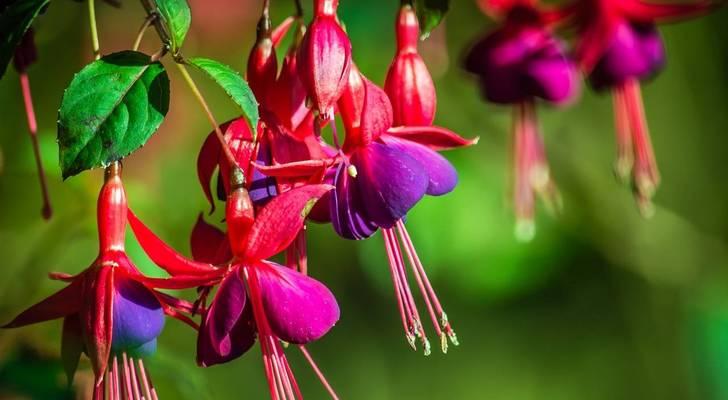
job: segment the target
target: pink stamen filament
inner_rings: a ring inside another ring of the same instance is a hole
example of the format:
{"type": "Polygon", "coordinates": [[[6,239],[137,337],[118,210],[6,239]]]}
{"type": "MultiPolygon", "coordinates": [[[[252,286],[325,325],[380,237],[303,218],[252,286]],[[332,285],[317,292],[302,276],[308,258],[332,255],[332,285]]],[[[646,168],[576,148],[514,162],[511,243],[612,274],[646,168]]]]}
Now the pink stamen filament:
{"type": "Polygon", "coordinates": [[[519,239],[527,241],[532,239],[535,233],[534,223],[535,209],[535,193],[539,195],[544,204],[550,212],[554,213],[559,211],[561,207],[561,199],[557,188],[551,179],[543,142],[538,127],[535,105],[532,101],[527,101],[517,104],[514,115],[514,132],[513,136],[514,156],[514,207],[517,220],[516,235],[519,239]]]}
{"type": "Polygon", "coordinates": [[[629,182],[629,177],[633,167],[634,162],[632,144],[632,140],[629,117],[625,98],[622,90],[614,90],[613,95],[613,105],[615,116],[615,124],[617,148],[617,159],[615,163],[615,173],[619,180],[624,183],[629,182]]]}
{"type": "MultiPolygon", "coordinates": [[[[430,344],[424,331],[419,313],[408,283],[405,266],[393,228],[382,229],[385,240],[385,247],[390,261],[390,265],[393,276],[396,276],[400,291],[410,324],[410,332],[420,338],[423,346],[425,355],[430,355],[430,344]]],[[[408,336],[408,341],[412,338],[408,336]]]]}
{"type": "Polygon", "coordinates": [[[44,219],[49,219],[52,214],[52,210],[45,172],[43,166],[37,136],[37,125],[32,98],[29,80],[27,73],[23,72],[20,75],[21,88],[28,122],[30,136],[34,154],[38,173],[43,202],[42,211],[42,215],[44,219]]]}
{"type": "Polygon", "coordinates": [[[331,398],[335,400],[339,400],[338,396],[321,371],[304,345],[299,345],[298,347],[321,382],[331,397],[331,398]]]}
{"type": "Polygon", "coordinates": [[[617,90],[622,92],[626,107],[631,132],[634,155],[634,165],[632,173],[635,193],[640,210],[646,217],[652,213],[651,199],[660,181],[659,173],[646,119],[639,81],[631,79],[624,82],[617,90]]]}
{"type": "Polygon", "coordinates": [[[423,265],[417,253],[412,240],[402,220],[400,220],[396,223],[396,227],[409,259],[411,266],[420,286],[420,290],[423,295],[437,333],[441,338],[441,346],[444,353],[447,349],[447,342],[443,336],[435,314],[439,317],[439,321],[443,329],[452,343],[457,346],[459,343],[456,335],[441,304],[427,275],[423,265]]]}
{"type": "Polygon", "coordinates": [[[255,268],[249,267],[244,267],[244,272],[250,293],[250,297],[253,307],[253,313],[258,333],[270,393],[273,400],[299,399],[303,398],[296,381],[286,359],[279,340],[273,333],[266,316],[262,301],[259,284],[255,268]]]}
{"type": "Polygon", "coordinates": [[[396,262],[385,230],[381,230],[384,237],[385,248],[390,267],[390,273],[393,283],[393,287],[395,291],[395,296],[407,340],[411,347],[416,350],[414,335],[412,333],[408,323],[411,319],[408,308],[405,308],[402,290],[398,275],[395,271],[395,266],[396,262]]]}
{"type": "Polygon", "coordinates": [[[105,372],[101,381],[94,389],[92,398],[95,400],[158,400],[158,397],[151,381],[147,374],[142,360],[138,358],[138,373],[133,358],[129,357],[126,353],[121,353],[121,359],[116,355],[113,356],[109,366],[105,372]]]}

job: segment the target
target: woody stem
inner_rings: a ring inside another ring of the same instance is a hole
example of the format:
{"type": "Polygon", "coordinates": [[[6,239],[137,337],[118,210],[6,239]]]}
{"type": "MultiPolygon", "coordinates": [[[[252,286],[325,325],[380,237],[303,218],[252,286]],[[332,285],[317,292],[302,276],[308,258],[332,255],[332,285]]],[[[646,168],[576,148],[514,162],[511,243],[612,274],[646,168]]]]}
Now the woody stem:
{"type": "Polygon", "coordinates": [[[213,127],[216,135],[220,143],[224,153],[231,167],[235,167],[240,168],[237,163],[233,154],[226,142],[223,134],[202,94],[187,70],[184,64],[180,63],[176,63],[176,64],[184,79],[203,109],[209,121],[213,127]]]}

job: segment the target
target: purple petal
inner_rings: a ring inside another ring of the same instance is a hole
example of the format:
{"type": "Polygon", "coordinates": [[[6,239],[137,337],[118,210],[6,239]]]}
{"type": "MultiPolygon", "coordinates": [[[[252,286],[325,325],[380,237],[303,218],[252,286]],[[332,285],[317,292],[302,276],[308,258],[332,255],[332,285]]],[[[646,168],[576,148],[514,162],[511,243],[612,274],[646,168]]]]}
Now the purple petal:
{"type": "MultiPolygon", "coordinates": [[[[251,199],[256,205],[261,206],[265,204],[273,197],[277,196],[277,190],[275,178],[264,175],[257,168],[253,172],[253,177],[250,188],[249,193],[251,199]]],[[[270,165],[272,161],[271,151],[270,150],[268,140],[262,140],[260,144],[258,152],[257,162],[263,165],[270,165]]]]}
{"type": "Polygon", "coordinates": [[[112,350],[118,352],[133,349],[153,340],[161,333],[164,325],[164,315],[161,305],[152,292],[139,282],[125,277],[120,274],[116,277],[114,284],[114,290],[112,350]]]}
{"type": "Polygon", "coordinates": [[[618,25],[614,31],[614,35],[606,51],[595,67],[589,79],[596,88],[612,87],[620,84],[626,80],[634,78],[645,79],[657,73],[664,66],[665,60],[664,47],[659,33],[654,25],[640,25],[623,22],[618,25]]]}
{"type": "Polygon", "coordinates": [[[487,36],[474,46],[468,54],[465,64],[466,70],[477,75],[480,79],[481,88],[486,99],[495,103],[506,104],[518,103],[534,97],[540,97],[553,102],[565,102],[575,94],[579,81],[573,61],[566,57],[564,45],[556,39],[545,29],[538,27],[517,29],[502,29],[487,36]]]}
{"type": "Polygon", "coordinates": [[[535,58],[525,66],[525,74],[531,79],[531,92],[536,96],[554,103],[562,103],[571,100],[578,89],[580,80],[574,64],[569,61],[560,51],[556,54],[550,57],[543,57],[535,58]]]}
{"type": "Polygon", "coordinates": [[[304,344],[318,339],[328,332],[339,319],[340,311],[335,298],[328,288],[318,281],[291,269],[270,262],[266,262],[256,267],[264,309],[268,320],[274,333],[283,341],[298,344],[304,344]]]}
{"type": "Polygon", "coordinates": [[[428,173],[418,161],[409,155],[401,152],[396,148],[379,143],[373,143],[356,151],[351,158],[352,163],[357,169],[357,177],[353,179],[359,191],[361,200],[369,220],[380,227],[389,228],[406,214],[424,195],[428,189],[429,179],[428,173]]]}
{"type": "Polygon", "coordinates": [[[458,181],[457,172],[450,162],[444,157],[438,153],[422,145],[410,141],[404,140],[388,135],[383,135],[382,139],[387,145],[407,154],[418,161],[425,169],[429,178],[427,190],[427,195],[439,196],[451,192],[455,187],[458,181]]]}
{"type": "Polygon", "coordinates": [[[238,357],[247,351],[255,342],[255,332],[250,313],[246,307],[246,294],[245,287],[238,273],[234,271],[229,274],[221,283],[217,292],[209,308],[202,321],[197,342],[197,363],[202,366],[209,366],[226,362],[238,357]]]}
{"type": "Polygon", "coordinates": [[[361,197],[357,185],[352,182],[347,170],[346,164],[342,163],[335,169],[334,182],[335,187],[334,191],[328,193],[329,199],[329,208],[331,221],[335,231],[341,236],[347,239],[357,240],[369,238],[377,230],[377,226],[365,217],[361,203],[361,197]]]}

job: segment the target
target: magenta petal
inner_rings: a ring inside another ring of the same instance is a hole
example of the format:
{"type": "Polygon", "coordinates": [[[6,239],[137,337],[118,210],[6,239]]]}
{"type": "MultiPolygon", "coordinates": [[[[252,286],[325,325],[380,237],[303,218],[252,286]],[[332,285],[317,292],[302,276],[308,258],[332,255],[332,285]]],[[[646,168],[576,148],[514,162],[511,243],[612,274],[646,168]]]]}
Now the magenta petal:
{"type": "Polygon", "coordinates": [[[320,282],[296,271],[271,262],[266,262],[255,267],[260,287],[260,292],[268,321],[273,331],[280,339],[290,343],[303,344],[319,339],[330,330],[339,319],[340,311],[337,302],[330,290],[320,282]]]}
{"type": "Polygon", "coordinates": [[[646,79],[659,72],[664,65],[665,61],[664,47],[659,33],[653,24],[631,24],[627,22],[622,22],[616,27],[608,47],[594,69],[590,77],[591,83],[598,89],[616,86],[629,79],[646,79]]]}
{"type": "Polygon", "coordinates": [[[450,162],[445,157],[423,145],[386,135],[381,138],[387,145],[407,154],[419,162],[426,171],[429,179],[426,194],[434,196],[443,195],[452,191],[457,184],[458,180],[457,172],[450,162]]]}
{"type": "Polygon", "coordinates": [[[342,163],[336,168],[334,178],[335,190],[329,193],[329,209],[332,225],[337,234],[347,239],[358,240],[370,237],[379,228],[368,219],[363,212],[362,201],[357,185],[352,182],[352,178],[348,175],[346,165],[342,163]]]}
{"type": "Polygon", "coordinates": [[[429,183],[429,176],[421,163],[409,155],[394,147],[379,143],[372,143],[353,154],[351,160],[357,169],[357,177],[353,179],[358,188],[368,219],[378,226],[386,228],[391,227],[409,211],[426,193],[429,183]]]}
{"type": "Polygon", "coordinates": [[[253,346],[255,339],[255,332],[250,313],[246,311],[246,294],[245,287],[237,272],[231,272],[221,283],[216,295],[202,321],[197,342],[197,363],[202,366],[209,366],[229,361],[240,356],[253,346]]]}

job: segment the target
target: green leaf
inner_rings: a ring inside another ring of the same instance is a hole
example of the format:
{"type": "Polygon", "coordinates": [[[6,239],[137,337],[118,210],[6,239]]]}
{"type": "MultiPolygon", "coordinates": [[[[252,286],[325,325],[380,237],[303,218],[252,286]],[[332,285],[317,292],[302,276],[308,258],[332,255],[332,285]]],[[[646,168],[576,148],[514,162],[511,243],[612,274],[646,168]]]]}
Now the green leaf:
{"type": "Polygon", "coordinates": [[[426,39],[430,34],[440,23],[449,9],[450,0],[416,0],[415,7],[419,21],[422,39],[426,39]]]}
{"type": "Polygon", "coordinates": [[[189,6],[186,0],[154,0],[155,4],[160,16],[170,35],[172,53],[177,54],[183,43],[191,23],[191,14],[189,6]]]}
{"type": "Polygon", "coordinates": [[[258,104],[252,91],[246,81],[236,72],[228,66],[213,60],[204,58],[193,58],[187,60],[187,63],[203,71],[217,83],[231,98],[241,109],[245,117],[249,123],[255,136],[259,117],[258,108],[258,104]]]}
{"type": "Polygon", "coordinates": [[[3,76],[14,54],[15,49],[24,35],[40,12],[49,4],[49,0],[16,0],[9,3],[4,10],[0,7],[0,79],[3,76]]]}
{"type": "Polygon", "coordinates": [[[84,67],[74,78],[64,94],[59,112],[58,127],[58,139],[61,169],[64,179],[91,168],[104,167],[127,156],[142,146],[160,126],[169,108],[169,81],[165,70],[159,62],[152,63],[147,55],[131,50],[108,55],[84,67]]]}

